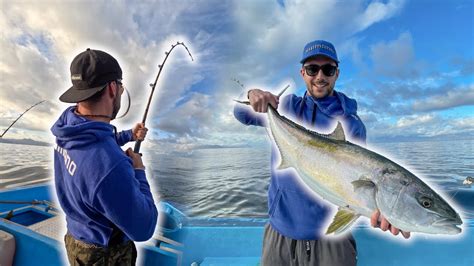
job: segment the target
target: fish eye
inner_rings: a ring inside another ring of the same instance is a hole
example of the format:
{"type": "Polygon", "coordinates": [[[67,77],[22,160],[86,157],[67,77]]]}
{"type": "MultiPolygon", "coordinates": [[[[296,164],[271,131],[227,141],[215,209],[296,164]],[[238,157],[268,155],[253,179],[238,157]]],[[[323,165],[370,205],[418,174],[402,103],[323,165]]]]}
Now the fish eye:
{"type": "Polygon", "coordinates": [[[406,180],[402,180],[404,179],[400,180],[400,183],[404,186],[406,186],[410,183],[406,180]]]}
{"type": "Polygon", "coordinates": [[[386,168],[382,170],[382,175],[390,175],[395,173],[396,172],[392,169],[386,168]]]}
{"type": "Polygon", "coordinates": [[[425,197],[421,197],[419,201],[421,205],[425,208],[431,208],[432,206],[432,200],[429,198],[425,197]]]}

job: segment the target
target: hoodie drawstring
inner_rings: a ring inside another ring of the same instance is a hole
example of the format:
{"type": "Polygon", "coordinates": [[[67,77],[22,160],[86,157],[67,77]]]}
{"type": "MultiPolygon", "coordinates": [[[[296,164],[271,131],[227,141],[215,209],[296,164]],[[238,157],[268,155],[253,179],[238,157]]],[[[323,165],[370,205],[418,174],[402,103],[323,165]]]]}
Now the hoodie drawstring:
{"type": "MultiPolygon", "coordinates": [[[[301,102],[300,107],[298,114],[298,119],[301,121],[303,121],[303,110],[307,94],[307,92],[305,92],[303,98],[301,102]]],[[[316,104],[314,102],[313,104],[313,108],[311,122],[311,126],[315,126],[316,118],[317,108],[318,108],[316,104]]]]}

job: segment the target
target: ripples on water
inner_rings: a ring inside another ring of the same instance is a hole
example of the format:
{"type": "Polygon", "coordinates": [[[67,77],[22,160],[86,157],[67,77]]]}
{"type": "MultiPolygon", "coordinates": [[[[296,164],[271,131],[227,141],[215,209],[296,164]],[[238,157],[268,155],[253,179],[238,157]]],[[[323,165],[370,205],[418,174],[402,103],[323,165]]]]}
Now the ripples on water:
{"type": "MultiPolygon", "coordinates": [[[[183,208],[191,216],[224,217],[254,217],[261,218],[267,216],[267,193],[270,171],[270,147],[263,148],[242,148],[200,149],[187,154],[160,154],[153,151],[145,151],[145,161],[156,198],[173,202],[183,208]]],[[[464,141],[414,142],[394,143],[376,143],[369,146],[390,157],[404,166],[420,175],[426,180],[442,188],[460,205],[466,210],[465,217],[474,218],[474,187],[465,186],[461,182],[468,176],[474,176],[474,140],[464,141]]],[[[0,143],[1,152],[0,165],[0,189],[29,184],[43,182],[52,176],[52,147],[46,147],[6,144],[0,143]]]]}
{"type": "Polygon", "coordinates": [[[45,182],[51,179],[52,173],[52,165],[51,161],[52,155],[52,147],[24,145],[10,144],[0,143],[0,189],[10,188],[45,182]]]}
{"type": "Polygon", "coordinates": [[[261,149],[247,148],[224,148],[222,149],[206,149],[196,150],[187,155],[156,155],[151,157],[151,167],[153,174],[155,187],[163,199],[177,203],[185,207],[189,215],[194,216],[223,217],[237,216],[246,217],[266,217],[266,193],[269,181],[269,152],[261,149]]]}

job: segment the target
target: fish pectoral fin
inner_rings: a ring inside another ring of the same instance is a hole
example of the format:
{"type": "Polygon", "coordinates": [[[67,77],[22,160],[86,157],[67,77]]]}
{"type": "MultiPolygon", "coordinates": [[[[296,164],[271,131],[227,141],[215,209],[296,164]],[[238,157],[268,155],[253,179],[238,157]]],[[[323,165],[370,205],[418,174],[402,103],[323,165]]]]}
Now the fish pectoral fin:
{"type": "Polygon", "coordinates": [[[341,123],[338,121],[335,129],[332,133],[327,136],[332,139],[337,140],[345,141],[345,134],[341,123]]]}
{"type": "Polygon", "coordinates": [[[327,230],[326,235],[331,233],[338,234],[342,233],[349,229],[353,224],[360,216],[360,214],[358,214],[347,208],[343,208],[339,207],[338,211],[334,217],[333,221],[330,225],[327,230]]]}
{"type": "Polygon", "coordinates": [[[375,187],[375,183],[373,183],[370,179],[363,177],[359,179],[351,182],[351,183],[354,187],[354,192],[356,189],[363,188],[373,188],[375,187]]]}

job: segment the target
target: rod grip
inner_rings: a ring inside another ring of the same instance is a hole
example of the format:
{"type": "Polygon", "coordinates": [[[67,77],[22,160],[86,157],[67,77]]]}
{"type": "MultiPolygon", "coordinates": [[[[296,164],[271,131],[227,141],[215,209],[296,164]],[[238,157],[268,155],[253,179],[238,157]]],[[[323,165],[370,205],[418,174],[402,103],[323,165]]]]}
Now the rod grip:
{"type": "Polygon", "coordinates": [[[135,153],[139,153],[141,145],[142,140],[141,142],[141,140],[137,140],[135,143],[134,151],[135,153]]]}

